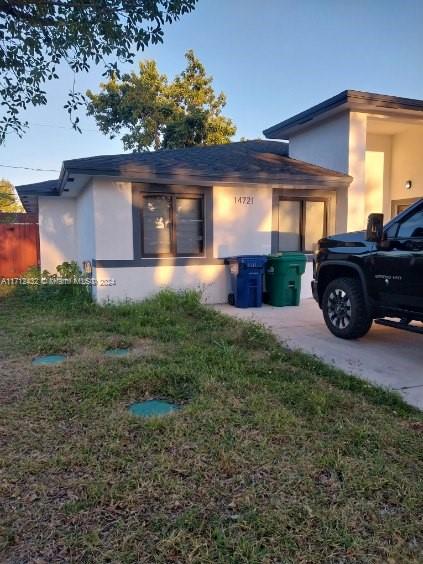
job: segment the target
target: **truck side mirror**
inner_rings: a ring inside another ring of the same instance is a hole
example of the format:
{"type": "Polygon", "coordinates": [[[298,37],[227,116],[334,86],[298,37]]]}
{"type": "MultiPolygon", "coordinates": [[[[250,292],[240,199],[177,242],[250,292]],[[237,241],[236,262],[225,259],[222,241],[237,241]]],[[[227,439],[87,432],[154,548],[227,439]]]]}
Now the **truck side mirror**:
{"type": "Polygon", "coordinates": [[[383,233],[384,215],[381,213],[373,213],[368,216],[368,219],[366,237],[367,241],[371,242],[380,243],[383,238],[383,233]]]}

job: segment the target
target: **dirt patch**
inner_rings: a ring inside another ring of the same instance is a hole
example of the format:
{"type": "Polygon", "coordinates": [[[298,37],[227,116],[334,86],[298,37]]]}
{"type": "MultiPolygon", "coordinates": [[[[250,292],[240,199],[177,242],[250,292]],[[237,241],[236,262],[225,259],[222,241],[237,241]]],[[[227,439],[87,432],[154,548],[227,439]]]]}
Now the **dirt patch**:
{"type": "Polygon", "coordinates": [[[27,390],[33,379],[33,370],[29,359],[13,359],[0,361],[0,405],[5,405],[13,403],[23,398],[27,390]]]}
{"type": "Polygon", "coordinates": [[[124,358],[130,358],[131,356],[148,357],[159,355],[158,346],[152,339],[145,338],[129,339],[123,336],[117,335],[105,339],[101,348],[97,347],[84,347],[74,354],[69,360],[78,360],[78,358],[85,360],[90,360],[99,359],[99,357],[104,357],[104,353],[109,350],[122,349],[128,349],[128,355],[124,358]]]}
{"type": "Polygon", "coordinates": [[[138,356],[145,356],[149,357],[153,356],[157,356],[161,353],[159,353],[157,344],[151,339],[145,338],[141,338],[143,339],[138,339],[134,341],[133,345],[130,349],[130,353],[134,354],[138,356]]]}
{"type": "Polygon", "coordinates": [[[417,433],[419,433],[423,434],[423,422],[419,421],[407,421],[404,426],[405,427],[417,433]]]}

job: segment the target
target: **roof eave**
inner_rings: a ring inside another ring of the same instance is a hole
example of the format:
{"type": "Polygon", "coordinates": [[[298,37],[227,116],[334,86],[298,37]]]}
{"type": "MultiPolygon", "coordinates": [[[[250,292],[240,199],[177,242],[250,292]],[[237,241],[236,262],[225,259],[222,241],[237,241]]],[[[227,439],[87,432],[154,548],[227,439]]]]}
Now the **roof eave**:
{"type": "Polygon", "coordinates": [[[298,127],[310,122],[316,117],[320,115],[325,114],[329,111],[339,107],[347,103],[349,91],[345,90],[337,95],[314,106],[298,114],[264,130],[263,133],[267,139],[282,139],[281,135],[283,135],[292,127],[298,127]]]}
{"type": "Polygon", "coordinates": [[[266,185],[272,187],[291,185],[312,185],[319,186],[328,185],[336,187],[341,186],[349,186],[353,179],[351,176],[345,175],[302,175],[298,174],[294,175],[281,175],[275,178],[253,177],[226,176],[222,177],[217,176],[175,175],[145,174],[122,174],[118,172],[103,174],[99,174],[98,171],[92,174],[88,170],[84,170],[81,174],[87,174],[95,178],[103,178],[105,177],[122,181],[137,183],[167,184],[193,186],[214,186],[218,185],[229,186],[248,186],[266,185]]]}
{"type": "Polygon", "coordinates": [[[61,195],[65,186],[67,178],[68,178],[68,172],[65,165],[66,160],[62,163],[58,184],[58,195],[61,195]]]}
{"type": "Polygon", "coordinates": [[[47,190],[27,189],[20,189],[18,185],[15,188],[20,198],[22,197],[31,196],[56,196],[60,195],[58,191],[58,190],[51,191],[47,190]]]}
{"type": "Polygon", "coordinates": [[[319,120],[328,118],[342,111],[347,111],[378,112],[382,111],[396,113],[399,111],[409,113],[414,116],[416,112],[423,112],[423,101],[416,99],[397,97],[353,90],[345,90],[337,95],[322,102],[298,114],[264,130],[263,133],[267,139],[278,139],[289,140],[290,135],[312,125],[313,120],[319,120]]]}

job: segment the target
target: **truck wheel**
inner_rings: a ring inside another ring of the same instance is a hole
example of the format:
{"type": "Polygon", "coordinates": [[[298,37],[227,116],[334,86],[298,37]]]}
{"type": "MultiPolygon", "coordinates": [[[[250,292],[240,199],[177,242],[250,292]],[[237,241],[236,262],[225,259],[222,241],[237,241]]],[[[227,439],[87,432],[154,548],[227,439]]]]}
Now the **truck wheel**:
{"type": "Polygon", "coordinates": [[[369,330],[373,321],[367,310],[360,281],[352,278],[338,278],[329,283],[324,293],[322,303],[322,308],[325,322],[329,330],[336,336],[345,339],[356,339],[364,336],[369,330]]]}

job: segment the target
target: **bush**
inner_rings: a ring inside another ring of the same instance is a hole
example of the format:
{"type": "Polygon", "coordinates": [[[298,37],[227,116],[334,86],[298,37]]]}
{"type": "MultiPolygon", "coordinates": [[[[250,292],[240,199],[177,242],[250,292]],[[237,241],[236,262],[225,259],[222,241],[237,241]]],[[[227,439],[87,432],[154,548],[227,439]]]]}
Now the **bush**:
{"type": "Polygon", "coordinates": [[[32,267],[26,271],[22,278],[24,282],[16,287],[16,292],[21,296],[35,302],[41,302],[50,301],[55,299],[61,302],[69,302],[73,304],[80,303],[87,303],[91,301],[91,287],[87,275],[83,273],[75,261],[64,262],[56,267],[56,273],[52,274],[46,270],[42,271],[36,267],[32,267]]]}

